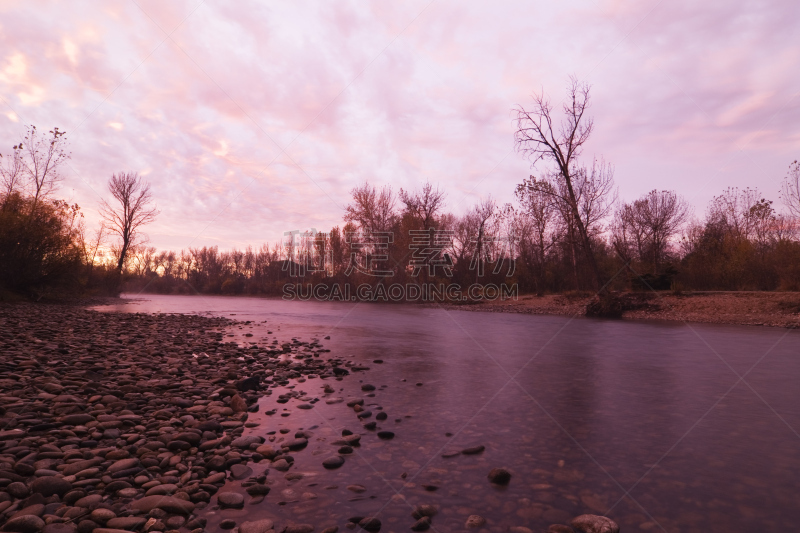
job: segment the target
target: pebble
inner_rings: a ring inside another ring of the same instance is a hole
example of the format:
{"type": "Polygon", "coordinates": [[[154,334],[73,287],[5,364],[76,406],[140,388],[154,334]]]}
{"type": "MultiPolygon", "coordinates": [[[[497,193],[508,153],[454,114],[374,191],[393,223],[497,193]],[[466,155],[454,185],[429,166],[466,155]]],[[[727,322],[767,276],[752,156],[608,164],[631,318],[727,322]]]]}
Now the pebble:
{"type": "Polygon", "coordinates": [[[19,533],[37,533],[45,527],[45,523],[40,517],[33,515],[27,514],[12,518],[3,525],[3,531],[19,533]]]}
{"type": "Polygon", "coordinates": [[[279,471],[285,472],[285,471],[289,470],[290,466],[291,466],[289,462],[284,459],[280,459],[274,462],[273,462],[271,466],[275,469],[279,471]]]}
{"type": "Polygon", "coordinates": [[[235,464],[231,466],[231,476],[233,479],[240,480],[249,476],[254,472],[251,468],[241,464],[235,464]]]}
{"type": "Polygon", "coordinates": [[[345,463],[345,459],[343,457],[336,455],[338,456],[333,456],[328,458],[324,460],[322,464],[324,468],[329,469],[335,469],[341,467],[345,463]]]}
{"type": "Polygon", "coordinates": [[[312,533],[314,530],[314,526],[307,524],[292,524],[294,525],[289,525],[284,529],[284,533],[312,533]]]}
{"type": "Polygon", "coordinates": [[[494,483],[500,485],[507,485],[510,481],[511,477],[511,473],[507,470],[503,468],[493,468],[489,473],[487,477],[491,483],[494,483]]]}
{"type": "Polygon", "coordinates": [[[586,514],[577,517],[571,521],[570,525],[580,533],[619,533],[619,527],[615,522],[604,516],[586,514]]]}
{"type": "Polygon", "coordinates": [[[361,520],[358,524],[361,528],[370,533],[376,533],[380,531],[382,525],[380,519],[373,517],[366,517],[361,520]]]}
{"type": "Polygon", "coordinates": [[[423,516],[416,521],[411,527],[411,531],[427,531],[431,526],[431,518],[428,516],[423,516]]]}
{"type": "Polygon", "coordinates": [[[63,496],[72,489],[72,484],[64,479],[59,477],[51,476],[35,478],[30,486],[31,492],[42,494],[42,496],[48,497],[54,495],[63,496]]]}
{"type": "Polygon", "coordinates": [[[217,497],[220,507],[225,508],[242,508],[244,504],[244,498],[241,494],[233,492],[223,492],[219,493],[217,497]]]}
{"type": "Polygon", "coordinates": [[[273,529],[273,520],[267,519],[261,519],[263,520],[251,521],[246,521],[239,525],[239,533],[266,533],[273,529]]]}
{"type": "Polygon", "coordinates": [[[481,445],[477,445],[479,446],[475,446],[463,449],[461,452],[462,454],[469,455],[479,454],[485,451],[485,446],[481,445]]]}
{"type": "Polygon", "coordinates": [[[476,528],[480,528],[486,524],[486,520],[482,517],[478,515],[471,515],[466,519],[465,527],[469,529],[476,528]]]}

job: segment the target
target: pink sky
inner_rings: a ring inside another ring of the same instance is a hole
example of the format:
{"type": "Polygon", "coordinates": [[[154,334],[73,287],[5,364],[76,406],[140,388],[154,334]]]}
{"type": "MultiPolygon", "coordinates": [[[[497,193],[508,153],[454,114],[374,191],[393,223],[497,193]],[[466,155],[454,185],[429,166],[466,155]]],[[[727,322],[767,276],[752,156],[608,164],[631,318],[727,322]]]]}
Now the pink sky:
{"type": "Polygon", "coordinates": [[[654,188],[678,190],[703,214],[708,200],[727,186],[756,186],[778,205],[777,191],[790,163],[800,157],[800,3],[792,1],[675,1],[495,2],[412,1],[408,2],[251,2],[130,0],[85,2],[3,2],[0,7],[0,149],[4,154],[20,139],[24,124],[67,130],[72,154],[59,195],[81,204],[89,226],[96,224],[99,201],[113,172],[136,171],[150,179],[161,216],[146,230],[154,247],[177,249],[211,244],[226,248],[277,242],[285,231],[312,228],[325,231],[340,223],[352,187],[365,181],[414,189],[429,180],[447,190],[447,209],[458,214],[489,193],[502,203],[512,201],[514,186],[533,171],[513,148],[513,106],[530,104],[530,94],[543,88],[558,103],[571,74],[592,83],[595,131],[583,157],[601,156],[614,165],[621,198],[629,201],[654,188]]]}

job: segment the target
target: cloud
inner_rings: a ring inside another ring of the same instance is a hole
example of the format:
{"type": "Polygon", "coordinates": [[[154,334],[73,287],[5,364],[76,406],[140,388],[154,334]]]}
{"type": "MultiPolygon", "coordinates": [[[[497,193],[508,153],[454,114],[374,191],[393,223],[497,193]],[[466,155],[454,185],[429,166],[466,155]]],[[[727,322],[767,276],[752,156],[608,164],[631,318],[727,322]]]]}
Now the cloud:
{"type": "Polygon", "coordinates": [[[7,120],[0,123],[1,148],[16,143],[22,123],[67,129],[72,153],[64,189],[73,189],[90,222],[112,172],[137,171],[148,176],[162,213],[149,230],[155,246],[241,245],[277,241],[286,230],[311,227],[325,229],[339,224],[352,187],[366,180],[409,190],[429,179],[448,191],[447,208],[458,214],[486,194],[511,202],[514,185],[530,173],[530,164],[513,151],[513,106],[530,104],[530,94],[543,90],[558,104],[571,73],[592,83],[595,130],[585,156],[602,155],[615,166],[622,197],[629,199],[654,188],[672,188],[691,195],[700,213],[714,192],[727,185],[759,185],[770,191],[800,150],[798,47],[794,26],[800,7],[775,3],[669,2],[587,1],[545,7],[517,1],[500,5],[415,2],[405,4],[315,3],[268,4],[248,2],[219,4],[176,1],[105,4],[99,9],[82,4],[37,6],[4,4],[0,9],[0,91],[7,120]]]}

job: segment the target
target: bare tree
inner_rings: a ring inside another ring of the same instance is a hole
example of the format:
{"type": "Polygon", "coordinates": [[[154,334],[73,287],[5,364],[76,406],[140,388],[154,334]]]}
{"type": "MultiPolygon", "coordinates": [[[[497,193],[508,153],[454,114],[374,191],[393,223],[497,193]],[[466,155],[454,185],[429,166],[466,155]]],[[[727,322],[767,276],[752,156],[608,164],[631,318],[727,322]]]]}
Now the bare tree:
{"type": "Polygon", "coordinates": [[[385,186],[379,191],[373,186],[366,182],[361,186],[355,187],[351,192],[353,199],[352,203],[345,207],[344,221],[356,223],[362,231],[369,233],[387,231],[391,228],[395,218],[395,208],[396,200],[390,186],[385,186]]]}
{"type": "Polygon", "coordinates": [[[782,200],[794,217],[800,218],[800,164],[796,159],[790,166],[786,178],[785,178],[780,192],[782,200]]]}
{"type": "MultiPolygon", "coordinates": [[[[2,177],[2,186],[4,190],[5,200],[7,202],[11,194],[18,190],[22,184],[24,171],[23,156],[23,147],[21,143],[12,147],[13,152],[4,158],[0,167],[0,177],[2,177]]],[[[3,157],[0,153],[0,158],[3,157]]]]}
{"type": "Polygon", "coordinates": [[[635,258],[643,262],[652,262],[654,274],[658,273],[659,268],[667,253],[670,240],[679,230],[690,214],[689,204],[673,191],[661,191],[653,190],[631,204],[624,204],[617,212],[612,232],[612,243],[619,256],[627,263],[635,258]]]}
{"type": "Polygon", "coordinates": [[[497,210],[496,202],[490,196],[482,200],[471,209],[471,211],[464,217],[472,221],[469,225],[473,227],[474,232],[471,237],[475,243],[473,259],[472,262],[476,271],[476,284],[484,271],[484,263],[488,261],[487,246],[487,238],[487,233],[491,233],[488,227],[497,210]]]}
{"type": "Polygon", "coordinates": [[[731,234],[738,239],[748,240],[753,236],[758,219],[762,214],[758,209],[751,210],[760,200],[764,201],[757,188],[746,188],[741,190],[736,187],[729,187],[720,195],[713,198],[708,209],[708,219],[727,227],[731,234]]]}
{"type": "Polygon", "coordinates": [[[406,210],[409,213],[422,225],[422,229],[429,229],[433,228],[436,221],[436,217],[439,212],[444,206],[445,195],[444,191],[440,191],[438,187],[434,188],[429,182],[426,182],[421,191],[412,192],[408,192],[401,189],[399,194],[401,201],[405,204],[406,210]]]}
{"type": "Polygon", "coordinates": [[[515,195],[520,207],[520,212],[508,213],[512,216],[513,231],[519,235],[521,242],[521,251],[528,263],[532,266],[538,295],[542,295],[544,291],[545,267],[547,254],[556,241],[554,229],[559,212],[556,202],[558,197],[550,182],[541,180],[532,176],[516,187],[515,195]]]}
{"type": "Polygon", "coordinates": [[[21,160],[33,197],[33,201],[31,205],[31,215],[35,210],[39,201],[47,197],[56,187],[63,178],[58,172],[60,165],[71,156],[66,150],[66,132],[60,131],[57,127],[49,131],[49,136],[41,135],[35,126],[31,125],[27,129],[23,142],[19,145],[23,154],[21,160]]]}
{"type": "Polygon", "coordinates": [[[81,243],[83,243],[84,261],[88,266],[87,281],[88,286],[91,282],[93,269],[102,245],[103,245],[107,235],[105,224],[101,224],[99,228],[95,232],[91,240],[87,239],[83,231],[80,240],[81,243]]]}
{"type": "Polygon", "coordinates": [[[533,165],[543,160],[556,166],[555,176],[564,192],[564,197],[578,231],[584,253],[597,287],[602,288],[600,272],[592,250],[590,236],[580,214],[579,194],[575,191],[576,185],[577,159],[581,154],[583,146],[589,138],[593,127],[592,119],[585,116],[590,101],[590,86],[571,77],[567,93],[567,99],[562,108],[563,118],[558,125],[554,125],[553,106],[543,93],[533,95],[533,109],[527,110],[520,106],[517,109],[517,130],[515,140],[517,149],[531,160],[533,165]]]}
{"type": "Polygon", "coordinates": [[[155,220],[159,210],[149,205],[152,200],[149,184],[143,181],[137,173],[120,173],[112,175],[108,183],[109,190],[118,204],[114,206],[103,200],[101,206],[101,214],[111,232],[117,234],[121,240],[118,256],[117,269],[121,275],[128,251],[131,247],[141,243],[137,241],[141,227],[155,220]]]}

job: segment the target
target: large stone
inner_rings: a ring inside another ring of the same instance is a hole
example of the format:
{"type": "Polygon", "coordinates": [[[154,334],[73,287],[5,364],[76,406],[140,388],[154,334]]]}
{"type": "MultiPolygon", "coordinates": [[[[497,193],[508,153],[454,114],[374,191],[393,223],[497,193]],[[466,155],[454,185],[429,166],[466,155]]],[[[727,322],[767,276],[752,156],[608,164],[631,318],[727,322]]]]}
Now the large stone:
{"type": "Polygon", "coordinates": [[[249,476],[254,472],[251,468],[245,465],[239,464],[235,464],[231,466],[231,475],[233,479],[240,480],[249,476]]]}
{"type": "Polygon", "coordinates": [[[194,511],[195,505],[194,503],[177,498],[168,496],[155,495],[153,496],[147,496],[130,504],[131,508],[147,513],[156,507],[170,513],[187,515],[194,511]]]}
{"type": "Polygon", "coordinates": [[[263,520],[251,521],[243,522],[239,527],[239,533],[266,533],[273,528],[273,521],[269,519],[261,519],[263,520]]]}
{"type": "MultiPolygon", "coordinates": [[[[237,381],[235,384],[237,389],[242,392],[250,390],[258,390],[260,387],[260,375],[255,375],[237,381]]],[[[240,528],[241,531],[241,525],[240,528]]]]}
{"type": "Polygon", "coordinates": [[[91,494],[81,498],[74,503],[75,508],[76,507],[92,509],[102,502],[103,498],[102,494],[91,494]]]}
{"type": "Polygon", "coordinates": [[[127,517],[119,517],[110,519],[106,524],[107,528],[133,531],[138,529],[145,524],[147,520],[145,517],[135,516],[129,516],[127,517]]]}
{"type": "Polygon", "coordinates": [[[345,463],[345,459],[343,457],[336,455],[338,456],[333,456],[324,460],[322,464],[327,469],[335,469],[341,467],[345,463]]]}
{"type": "Polygon", "coordinates": [[[66,415],[59,420],[66,425],[83,425],[96,419],[93,416],[85,413],[77,413],[73,414],[66,415]]]}
{"type": "Polygon", "coordinates": [[[264,441],[262,438],[254,435],[245,436],[239,437],[235,439],[231,443],[232,447],[244,448],[248,448],[252,444],[260,444],[264,441]]]}
{"type": "Polygon", "coordinates": [[[247,411],[247,407],[246,403],[239,394],[236,394],[231,398],[229,406],[232,409],[234,413],[245,412],[247,411]]]}
{"type": "Polygon", "coordinates": [[[42,496],[47,497],[54,495],[63,496],[72,489],[72,484],[63,478],[51,476],[35,478],[31,484],[31,492],[42,494],[42,496]]]}
{"type": "Polygon", "coordinates": [[[373,517],[365,517],[360,521],[358,525],[364,530],[370,533],[376,533],[380,531],[382,525],[380,519],[373,517]]]}
{"type": "Polygon", "coordinates": [[[284,529],[284,533],[311,533],[314,531],[314,527],[309,524],[292,524],[294,525],[289,525],[284,529]]]}
{"type": "Polygon", "coordinates": [[[488,475],[488,478],[490,482],[500,485],[507,485],[510,481],[511,477],[511,473],[507,470],[503,468],[493,468],[488,475]]]}
{"type": "Polygon", "coordinates": [[[127,458],[116,461],[107,468],[107,473],[111,474],[117,472],[130,469],[135,467],[139,465],[139,458],[127,458]]]}
{"type": "Polygon", "coordinates": [[[37,533],[44,528],[45,522],[37,516],[33,515],[24,515],[13,518],[6,522],[2,528],[2,531],[20,533],[37,533]]]}
{"type": "Polygon", "coordinates": [[[475,528],[479,528],[486,524],[486,520],[482,517],[478,515],[470,515],[465,523],[465,527],[469,529],[475,528]]]}
{"type": "Polygon", "coordinates": [[[28,515],[32,515],[41,517],[45,510],[45,504],[40,503],[27,506],[13,514],[14,518],[19,516],[28,515]]]}
{"type": "Polygon", "coordinates": [[[103,459],[98,457],[91,459],[78,461],[74,463],[69,464],[64,468],[63,473],[66,476],[74,475],[81,471],[97,466],[103,463],[103,459]]]}
{"type": "Polygon", "coordinates": [[[606,517],[602,516],[586,514],[577,517],[571,521],[571,526],[581,533],[619,533],[619,526],[613,521],[606,517]]]}
{"type": "Polygon", "coordinates": [[[300,450],[306,447],[309,441],[305,438],[296,438],[283,443],[282,442],[281,446],[288,449],[293,451],[300,450]]]}
{"type": "Polygon", "coordinates": [[[60,523],[52,522],[54,523],[46,524],[41,533],[76,533],[77,529],[76,525],[71,522],[60,523]]]}
{"type": "Polygon", "coordinates": [[[217,498],[219,504],[221,508],[242,508],[244,504],[244,498],[241,494],[233,492],[223,492],[218,494],[217,498]]]}
{"type": "Polygon", "coordinates": [[[278,455],[277,451],[271,445],[267,444],[263,444],[256,449],[256,453],[260,454],[265,458],[271,460],[278,455]]]}

